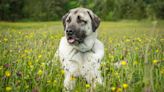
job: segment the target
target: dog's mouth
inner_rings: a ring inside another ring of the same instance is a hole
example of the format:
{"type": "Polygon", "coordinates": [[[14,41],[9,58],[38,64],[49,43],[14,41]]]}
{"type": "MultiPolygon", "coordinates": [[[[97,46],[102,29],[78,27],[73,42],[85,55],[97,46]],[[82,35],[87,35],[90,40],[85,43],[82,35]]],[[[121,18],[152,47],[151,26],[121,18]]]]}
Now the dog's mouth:
{"type": "Polygon", "coordinates": [[[70,36],[71,37],[67,37],[67,40],[69,44],[74,44],[76,40],[74,37],[70,36]]]}

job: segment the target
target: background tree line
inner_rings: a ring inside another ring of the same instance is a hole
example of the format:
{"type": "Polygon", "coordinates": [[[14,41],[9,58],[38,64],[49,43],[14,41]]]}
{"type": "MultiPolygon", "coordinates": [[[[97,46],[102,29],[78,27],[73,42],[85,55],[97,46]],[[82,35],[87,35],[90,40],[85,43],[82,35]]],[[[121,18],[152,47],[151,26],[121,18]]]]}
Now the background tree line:
{"type": "Polygon", "coordinates": [[[164,0],[0,0],[0,20],[7,21],[45,21],[60,20],[61,18],[69,9],[81,6],[84,7],[89,8],[94,11],[97,15],[101,17],[102,20],[111,20],[130,19],[139,19],[137,20],[144,19],[164,19],[164,0]]]}

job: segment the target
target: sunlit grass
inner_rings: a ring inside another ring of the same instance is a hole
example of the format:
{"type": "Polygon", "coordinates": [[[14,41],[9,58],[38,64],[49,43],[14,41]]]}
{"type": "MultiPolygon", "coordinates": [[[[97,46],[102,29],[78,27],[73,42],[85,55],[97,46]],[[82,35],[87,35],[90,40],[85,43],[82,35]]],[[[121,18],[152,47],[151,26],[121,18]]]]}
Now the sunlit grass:
{"type": "MultiPolygon", "coordinates": [[[[104,78],[104,86],[99,85],[96,89],[99,92],[119,92],[123,91],[130,92],[142,92],[145,90],[144,87],[148,86],[152,87],[149,89],[159,92],[163,92],[164,90],[163,86],[164,86],[164,50],[164,21],[159,21],[153,31],[153,22],[147,21],[121,21],[119,22],[102,22],[98,30],[99,34],[98,38],[104,43],[105,49],[105,56],[101,64],[102,74],[104,78]],[[150,83],[145,82],[145,70],[144,66],[145,56],[146,47],[149,42],[149,48],[147,54],[147,58],[150,65],[150,71],[146,71],[147,72],[152,74],[150,83]],[[118,67],[114,66],[116,62],[121,62],[118,63],[118,67]]],[[[63,83],[64,73],[58,60],[54,58],[54,54],[58,46],[60,39],[63,35],[63,28],[61,22],[38,22],[20,23],[16,23],[0,22],[0,92],[10,91],[15,92],[33,91],[50,92],[60,92],[63,88],[63,83]]],[[[84,79],[80,77],[75,79],[77,80],[77,85],[74,91],[77,92],[84,92],[91,86],[86,83],[84,79]]]]}

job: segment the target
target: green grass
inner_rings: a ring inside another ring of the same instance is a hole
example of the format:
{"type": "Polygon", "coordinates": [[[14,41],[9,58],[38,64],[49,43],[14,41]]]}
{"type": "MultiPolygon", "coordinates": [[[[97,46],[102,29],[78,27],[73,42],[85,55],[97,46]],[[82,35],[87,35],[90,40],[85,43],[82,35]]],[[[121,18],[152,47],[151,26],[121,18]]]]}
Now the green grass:
{"type": "MultiPolygon", "coordinates": [[[[99,33],[98,38],[104,43],[105,49],[105,55],[103,59],[101,64],[102,74],[104,78],[104,86],[99,86],[96,88],[97,92],[111,92],[113,89],[113,92],[142,92],[146,90],[151,90],[154,92],[164,92],[164,28],[164,21],[158,21],[157,24],[149,21],[120,21],[118,22],[102,22],[98,30],[99,33]],[[122,62],[127,61],[129,62],[124,64],[119,68],[116,68],[113,64],[118,61],[122,62]],[[122,86],[127,83],[128,87],[122,86]]],[[[63,87],[63,83],[64,73],[58,60],[54,59],[54,54],[58,46],[60,39],[63,35],[63,28],[61,22],[40,22],[16,23],[0,22],[0,92],[10,91],[13,92],[28,92],[35,91],[46,92],[61,92],[63,87]]],[[[74,91],[77,92],[85,92],[87,88],[86,87],[86,83],[84,79],[78,77],[76,87],[74,91]]]]}

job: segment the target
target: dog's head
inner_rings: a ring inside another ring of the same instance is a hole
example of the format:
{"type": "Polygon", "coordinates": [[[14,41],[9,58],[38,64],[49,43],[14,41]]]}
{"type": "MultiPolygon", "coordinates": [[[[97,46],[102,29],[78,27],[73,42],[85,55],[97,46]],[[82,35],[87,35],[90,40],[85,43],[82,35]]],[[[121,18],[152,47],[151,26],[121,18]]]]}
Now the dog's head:
{"type": "Polygon", "coordinates": [[[68,43],[71,44],[79,44],[83,42],[86,37],[90,35],[94,32],[95,32],[98,27],[100,23],[100,21],[99,17],[96,16],[91,10],[84,8],[74,8],[76,9],[72,9],[62,17],[63,24],[64,26],[65,34],[67,38],[68,43]]]}

